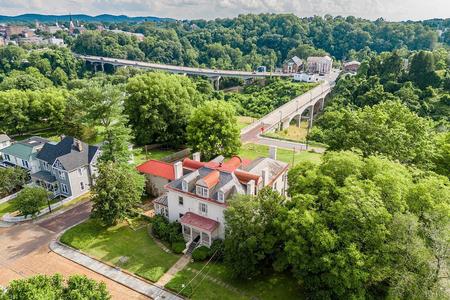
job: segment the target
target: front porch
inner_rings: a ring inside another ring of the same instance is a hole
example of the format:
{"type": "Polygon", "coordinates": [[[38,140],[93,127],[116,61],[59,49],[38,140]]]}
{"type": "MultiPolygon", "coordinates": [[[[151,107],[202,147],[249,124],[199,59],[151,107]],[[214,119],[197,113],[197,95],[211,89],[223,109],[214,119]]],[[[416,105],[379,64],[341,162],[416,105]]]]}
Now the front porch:
{"type": "Polygon", "coordinates": [[[218,238],[218,234],[217,230],[219,226],[219,222],[213,220],[196,214],[191,212],[189,212],[181,217],[180,222],[182,226],[182,232],[185,240],[189,243],[195,242],[198,245],[202,245],[210,247],[214,239],[218,238]]]}
{"type": "Polygon", "coordinates": [[[31,175],[32,180],[35,185],[42,187],[48,191],[52,194],[52,198],[56,197],[61,194],[60,193],[59,186],[57,180],[55,176],[49,172],[45,171],[40,171],[31,175]]]}

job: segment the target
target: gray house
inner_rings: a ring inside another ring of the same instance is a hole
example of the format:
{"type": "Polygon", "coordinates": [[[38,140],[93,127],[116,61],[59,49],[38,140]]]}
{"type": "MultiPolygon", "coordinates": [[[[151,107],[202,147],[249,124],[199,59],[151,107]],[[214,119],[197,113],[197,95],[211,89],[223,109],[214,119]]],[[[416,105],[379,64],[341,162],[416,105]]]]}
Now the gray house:
{"type": "Polygon", "coordinates": [[[31,175],[33,182],[38,185],[43,187],[52,192],[55,197],[60,195],[66,197],[77,196],[89,190],[93,183],[93,176],[97,171],[95,166],[100,152],[98,147],[89,145],[71,137],[66,137],[56,144],[46,143],[36,157],[39,163],[39,171],[31,175]]]}

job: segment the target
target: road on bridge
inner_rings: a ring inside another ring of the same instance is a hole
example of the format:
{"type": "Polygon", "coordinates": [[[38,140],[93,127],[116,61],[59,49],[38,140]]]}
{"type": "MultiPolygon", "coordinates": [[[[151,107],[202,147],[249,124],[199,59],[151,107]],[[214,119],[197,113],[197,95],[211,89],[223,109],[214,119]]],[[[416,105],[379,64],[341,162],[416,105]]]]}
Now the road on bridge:
{"type": "Polygon", "coordinates": [[[314,103],[328,94],[334,86],[335,81],[339,75],[339,71],[334,69],[331,74],[329,74],[321,84],[313,89],[297,97],[266,115],[257,121],[242,129],[241,132],[241,139],[243,143],[250,142],[257,142],[262,128],[266,131],[272,128],[278,124],[288,118],[303,111],[314,103]]]}
{"type": "Polygon", "coordinates": [[[293,75],[279,72],[253,72],[233,70],[224,70],[216,69],[198,68],[170,65],[136,61],[106,57],[84,55],[76,54],[74,52],[74,56],[91,63],[108,64],[115,66],[125,66],[164,71],[173,73],[205,76],[210,77],[232,77],[251,78],[274,77],[293,77],[293,75]]]}

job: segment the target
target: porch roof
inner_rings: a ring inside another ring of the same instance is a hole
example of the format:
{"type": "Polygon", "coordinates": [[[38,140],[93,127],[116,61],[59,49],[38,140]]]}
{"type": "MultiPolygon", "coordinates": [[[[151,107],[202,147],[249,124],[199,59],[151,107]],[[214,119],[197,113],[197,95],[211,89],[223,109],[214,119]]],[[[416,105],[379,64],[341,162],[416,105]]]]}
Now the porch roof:
{"type": "Polygon", "coordinates": [[[31,176],[36,179],[44,181],[49,183],[53,183],[57,181],[56,177],[54,175],[47,171],[40,171],[38,172],[31,175],[31,176]]]}
{"type": "Polygon", "coordinates": [[[212,232],[219,226],[219,222],[213,220],[196,214],[191,212],[186,212],[180,220],[180,223],[184,225],[194,226],[195,227],[208,232],[212,232]]]}

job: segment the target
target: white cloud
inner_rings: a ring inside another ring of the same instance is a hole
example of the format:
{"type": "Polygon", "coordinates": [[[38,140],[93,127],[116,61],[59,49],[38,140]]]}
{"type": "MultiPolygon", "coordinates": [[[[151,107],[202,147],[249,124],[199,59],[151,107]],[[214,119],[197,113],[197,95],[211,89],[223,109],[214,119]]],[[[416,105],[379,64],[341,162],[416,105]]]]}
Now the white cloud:
{"type": "Polygon", "coordinates": [[[124,14],[132,16],[152,16],[171,17],[181,19],[204,18],[210,19],[218,17],[232,17],[242,13],[259,13],[263,12],[284,13],[292,13],[301,16],[323,15],[327,14],[336,15],[354,15],[374,19],[380,17],[391,20],[420,19],[439,17],[450,17],[450,6],[447,0],[431,0],[427,1],[419,0],[77,0],[0,0],[1,14],[14,15],[26,13],[67,14],[83,13],[92,15],[105,13],[116,14],[124,14]]]}

